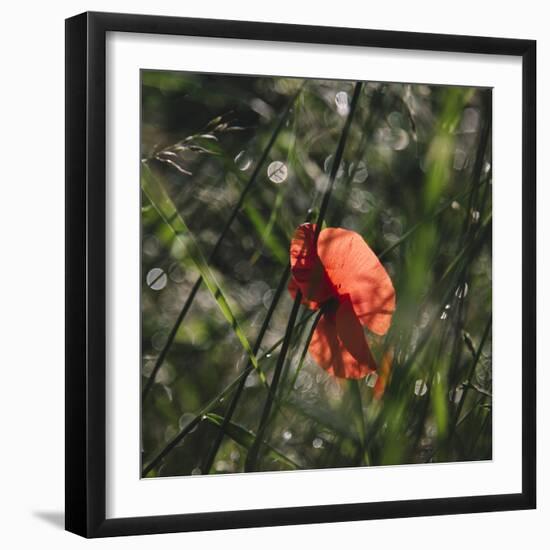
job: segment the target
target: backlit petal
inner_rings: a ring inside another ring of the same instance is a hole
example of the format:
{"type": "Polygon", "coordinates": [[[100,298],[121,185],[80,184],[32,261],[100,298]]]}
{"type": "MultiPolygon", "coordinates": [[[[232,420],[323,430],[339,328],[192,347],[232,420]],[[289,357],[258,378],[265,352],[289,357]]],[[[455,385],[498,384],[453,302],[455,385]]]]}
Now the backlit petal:
{"type": "Polygon", "coordinates": [[[381,335],[385,334],[389,328],[392,315],[395,309],[395,291],[389,276],[375,254],[361,236],[355,232],[339,228],[326,228],[320,232],[317,249],[319,258],[332,285],[342,301],[348,297],[361,324],[368,327],[372,332],[381,335]]]}
{"type": "Polygon", "coordinates": [[[322,303],[335,296],[335,292],[320,261],[314,246],[314,242],[315,224],[301,224],[297,229],[291,241],[290,250],[290,262],[292,278],[291,285],[289,285],[289,290],[291,294],[295,295],[297,287],[301,290],[303,297],[303,302],[314,309],[319,307],[322,303]]]}
{"type": "Polygon", "coordinates": [[[342,378],[355,379],[362,378],[377,368],[376,363],[371,353],[362,327],[354,312],[349,301],[340,305],[337,310],[324,313],[318,323],[309,346],[309,352],[316,363],[332,375],[342,378]]]}

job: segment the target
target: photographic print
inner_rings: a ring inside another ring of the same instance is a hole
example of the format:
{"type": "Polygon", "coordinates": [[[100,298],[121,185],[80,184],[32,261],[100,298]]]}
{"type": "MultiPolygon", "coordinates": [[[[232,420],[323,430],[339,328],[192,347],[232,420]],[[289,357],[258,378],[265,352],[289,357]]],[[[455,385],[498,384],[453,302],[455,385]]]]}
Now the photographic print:
{"type": "Polygon", "coordinates": [[[416,83],[329,80],[145,70],[141,70],[141,450],[142,478],[303,470],[490,460],[492,456],[492,89],[416,83]]]}

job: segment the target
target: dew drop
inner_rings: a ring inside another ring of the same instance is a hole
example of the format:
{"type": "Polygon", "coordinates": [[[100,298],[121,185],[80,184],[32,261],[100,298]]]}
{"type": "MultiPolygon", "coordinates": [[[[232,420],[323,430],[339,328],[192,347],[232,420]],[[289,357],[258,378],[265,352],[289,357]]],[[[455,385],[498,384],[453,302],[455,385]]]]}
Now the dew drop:
{"type": "Polygon", "coordinates": [[[460,299],[461,299],[467,296],[469,288],[467,283],[466,282],[462,285],[458,286],[456,290],[455,291],[455,296],[460,299]]]}
{"type": "Polygon", "coordinates": [[[242,171],[245,171],[251,166],[252,160],[247,154],[244,150],[242,151],[241,151],[235,156],[234,161],[238,169],[242,171]]]}
{"type": "Polygon", "coordinates": [[[464,110],[462,119],[460,125],[459,132],[464,133],[475,133],[477,130],[479,125],[480,115],[479,111],[476,108],[469,107],[464,110]]]}
{"type": "Polygon", "coordinates": [[[256,371],[252,371],[246,378],[245,385],[246,388],[257,387],[260,383],[259,377],[256,371]]]}
{"type": "Polygon", "coordinates": [[[456,405],[457,404],[461,401],[464,390],[462,386],[457,386],[454,390],[450,390],[449,394],[449,398],[452,403],[453,401],[456,405]]]}
{"type": "Polygon", "coordinates": [[[314,438],[312,444],[313,448],[318,449],[322,448],[323,446],[323,441],[322,439],[317,437],[318,438],[314,438]]]}
{"type": "Polygon", "coordinates": [[[416,396],[422,396],[426,394],[427,390],[428,389],[426,384],[423,380],[419,379],[415,382],[414,392],[416,396]]]}
{"type": "Polygon", "coordinates": [[[163,385],[163,388],[166,394],[169,401],[171,402],[173,399],[173,393],[171,388],[165,385],[163,385]]]}
{"type": "Polygon", "coordinates": [[[144,361],[142,369],[142,374],[147,377],[151,375],[155,365],[155,361],[152,359],[148,359],[144,361]]]}
{"type": "Polygon", "coordinates": [[[275,183],[280,183],[284,182],[287,178],[288,174],[288,168],[283,162],[279,161],[274,161],[270,163],[267,169],[267,174],[270,180],[275,183]]]}
{"type": "Polygon", "coordinates": [[[293,436],[292,432],[289,430],[285,430],[282,435],[283,435],[283,439],[286,441],[289,441],[293,436]]]}
{"type": "MultiPolygon", "coordinates": [[[[327,156],[324,162],[324,170],[328,175],[331,172],[333,163],[334,155],[330,154],[332,155],[327,156]]],[[[342,160],[341,162],[336,175],[336,178],[341,178],[344,174],[344,163],[342,160]]]]}
{"type": "Polygon", "coordinates": [[[185,273],[181,266],[179,264],[175,263],[173,264],[172,264],[169,270],[169,277],[172,281],[176,283],[180,283],[184,282],[185,278],[185,273]]]}
{"type": "Polygon", "coordinates": [[[473,223],[478,223],[480,218],[480,212],[476,210],[472,210],[471,213],[471,215],[473,223]]]}
{"type": "Polygon", "coordinates": [[[167,278],[166,274],[163,269],[155,267],[157,268],[153,268],[147,273],[146,278],[147,285],[152,289],[157,291],[161,290],[166,286],[167,282],[167,278]]]}
{"type": "Polygon", "coordinates": [[[349,103],[348,94],[344,91],[339,91],[335,97],[335,101],[337,112],[342,116],[346,116],[349,112],[349,103]]]}
{"type": "Polygon", "coordinates": [[[377,374],[373,372],[374,373],[369,373],[366,378],[366,382],[367,386],[372,388],[373,387],[375,386],[378,378],[378,376],[377,374]]]}
{"type": "Polygon", "coordinates": [[[406,131],[402,129],[398,129],[393,132],[392,141],[392,148],[396,151],[401,151],[407,148],[409,141],[409,137],[406,131]]]}
{"type": "MultiPolygon", "coordinates": [[[[368,170],[366,165],[364,161],[360,161],[355,172],[353,179],[353,183],[364,183],[368,177],[368,170]]],[[[351,173],[354,167],[350,165],[350,171],[351,173]]]]}
{"type": "Polygon", "coordinates": [[[169,442],[174,438],[177,433],[177,432],[176,428],[172,425],[168,425],[164,433],[164,438],[165,442],[169,442]]]}
{"type": "Polygon", "coordinates": [[[165,363],[158,371],[155,380],[156,383],[164,386],[168,385],[172,383],[174,379],[174,375],[172,370],[169,364],[165,363]]]}
{"type": "Polygon", "coordinates": [[[144,238],[142,246],[143,253],[149,256],[154,256],[158,254],[160,249],[160,244],[156,236],[151,235],[144,238]]]}
{"type": "MultiPolygon", "coordinates": [[[[184,413],[179,419],[178,421],[179,429],[184,430],[194,419],[195,417],[196,416],[190,413],[184,413]]],[[[191,433],[196,430],[197,426],[196,426],[188,433],[191,433]]]]}

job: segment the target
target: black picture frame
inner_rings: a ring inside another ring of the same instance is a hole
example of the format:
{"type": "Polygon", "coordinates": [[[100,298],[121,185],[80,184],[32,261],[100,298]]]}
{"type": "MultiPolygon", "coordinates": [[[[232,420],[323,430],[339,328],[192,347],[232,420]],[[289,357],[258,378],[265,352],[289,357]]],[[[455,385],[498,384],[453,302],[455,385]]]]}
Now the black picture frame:
{"type": "Polygon", "coordinates": [[[525,40],[248,22],[104,13],[85,13],[66,19],[66,530],[87,537],[96,537],[329,522],[527,509],[536,507],[536,204],[536,41],[525,40]],[[106,519],[105,508],[106,406],[106,229],[105,148],[106,126],[105,96],[106,86],[105,46],[108,31],[243,39],[420,50],[507,55],[521,58],[523,71],[522,170],[522,273],[523,279],[522,300],[522,489],[521,493],[465,497],[287,508],[106,519]]]}

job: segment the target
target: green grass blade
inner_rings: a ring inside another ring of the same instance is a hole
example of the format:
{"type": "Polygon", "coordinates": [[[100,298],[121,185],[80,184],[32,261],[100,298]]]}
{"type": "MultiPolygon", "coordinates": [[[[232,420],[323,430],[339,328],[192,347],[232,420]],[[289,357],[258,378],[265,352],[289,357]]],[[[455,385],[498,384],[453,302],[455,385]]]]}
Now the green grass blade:
{"type": "MultiPolygon", "coordinates": [[[[247,196],[256,183],[259,174],[269,154],[285,124],[293,106],[302,93],[306,83],[305,79],[291,98],[281,116],[257,163],[251,176],[241,192],[239,198],[232,211],[225,223],[210,255],[210,260],[216,255],[238,214],[241,210],[247,196]]],[[[181,310],[170,332],[165,345],[160,353],[153,370],[143,390],[142,397],[142,403],[144,402],[152,387],[159,371],[177,332],[193,302],[198,290],[202,283],[202,278],[199,277],[181,310]]]]}
{"type": "Polygon", "coordinates": [[[230,325],[248,356],[251,363],[258,371],[262,382],[266,383],[265,376],[261,370],[248,340],[229,304],[220,286],[216,280],[194,237],[163,187],[153,175],[148,166],[143,164],[141,185],[143,190],[164,221],[171,229],[184,246],[199,272],[207,288],[214,298],[224,316],[230,325]]]}
{"type": "MultiPolygon", "coordinates": [[[[288,251],[279,241],[276,236],[272,233],[273,225],[270,220],[266,223],[257,208],[249,202],[244,205],[244,210],[261,240],[260,247],[267,246],[272,254],[279,263],[284,264],[288,262],[288,251]]],[[[260,253],[259,251],[254,254],[251,264],[255,262],[260,253]]],[[[273,212],[275,212],[276,205],[273,212]]]]}
{"type": "MultiPolygon", "coordinates": [[[[245,449],[249,450],[256,439],[256,434],[231,421],[224,424],[224,417],[211,413],[206,415],[205,419],[221,429],[225,425],[224,433],[245,449]]],[[[281,452],[276,449],[267,442],[263,441],[263,445],[266,450],[267,456],[293,469],[302,469],[299,465],[281,452]]]]}
{"type": "MultiPolygon", "coordinates": [[[[241,380],[236,390],[226,411],[223,423],[221,427],[222,429],[216,438],[212,446],[204,463],[202,472],[207,473],[209,472],[215,459],[223,438],[226,426],[231,420],[244,389],[248,374],[245,374],[241,380]]],[[[259,350],[264,337],[280,299],[286,287],[291,266],[287,266],[281,278],[263,322],[254,344],[253,350],[256,355],[259,350]]],[[[246,369],[251,373],[248,363],[246,369]]]]}

